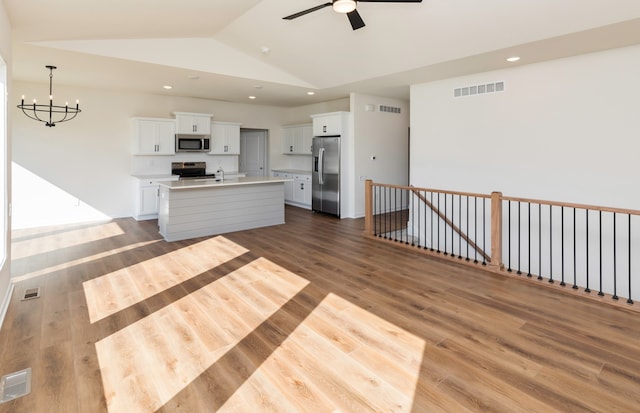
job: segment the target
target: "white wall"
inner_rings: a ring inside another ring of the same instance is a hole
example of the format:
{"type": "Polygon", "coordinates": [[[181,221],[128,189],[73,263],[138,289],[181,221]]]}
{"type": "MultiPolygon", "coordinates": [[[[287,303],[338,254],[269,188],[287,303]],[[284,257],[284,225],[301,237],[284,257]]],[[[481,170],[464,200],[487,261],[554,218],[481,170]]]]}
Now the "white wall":
{"type": "MultiPolygon", "coordinates": [[[[5,112],[0,114],[6,120],[6,136],[7,140],[5,148],[0,153],[5,159],[0,162],[0,167],[5,169],[0,175],[6,178],[0,184],[0,190],[4,191],[5,195],[3,198],[5,204],[0,207],[0,214],[4,215],[3,220],[6,225],[7,232],[3,232],[5,228],[0,228],[0,237],[4,237],[4,242],[0,243],[5,250],[5,260],[1,263],[0,272],[0,328],[8,305],[11,290],[10,273],[10,223],[8,213],[8,205],[11,201],[10,171],[7,165],[11,164],[11,123],[9,115],[5,117],[5,112]]],[[[10,92],[12,88],[11,83],[11,27],[3,3],[0,3],[0,56],[5,65],[6,83],[7,90],[10,92]]],[[[0,99],[5,99],[5,96],[0,96],[0,99]]],[[[12,107],[7,103],[7,108],[12,107]]],[[[0,134],[4,134],[4,131],[0,131],[0,134]]],[[[1,126],[5,122],[0,122],[1,126]]]]}
{"type": "MultiPolygon", "coordinates": [[[[640,123],[638,119],[638,92],[640,88],[640,46],[625,48],[412,86],[411,91],[411,184],[421,187],[488,194],[492,191],[500,191],[505,195],[554,201],[626,208],[640,210],[638,155],[640,151],[640,123]],[[505,92],[454,98],[454,88],[496,82],[505,81],[505,92]]],[[[519,239],[511,240],[514,267],[522,262],[525,269],[532,262],[531,270],[547,277],[553,272],[557,280],[562,272],[577,274],[576,285],[598,289],[598,267],[602,268],[604,293],[613,293],[613,256],[611,215],[604,216],[603,230],[598,230],[599,218],[593,213],[587,249],[585,213],[578,213],[576,259],[560,262],[562,237],[560,211],[554,211],[553,230],[547,208],[539,214],[544,224],[540,234],[522,232],[527,245],[541,245],[528,253],[526,247],[520,258],[519,239]],[[550,264],[552,252],[545,256],[553,244],[554,261],[550,264]],[[600,235],[605,241],[604,247],[597,242],[600,235]],[[599,254],[587,254],[600,248],[599,254]]],[[[618,295],[629,297],[627,258],[618,250],[618,277],[618,295]]],[[[503,235],[503,262],[508,263],[508,238],[503,235]]],[[[631,245],[638,245],[638,231],[632,231],[631,245]]],[[[511,226],[519,225],[515,207],[511,226]]],[[[637,286],[640,279],[634,272],[632,284],[637,286]]],[[[533,215],[533,228],[537,228],[538,217],[533,215]]],[[[633,268],[637,268],[637,258],[632,254],[633,268]]]]}
{"type": "Polygon", "coordinates": [[[640,124],[638,120],[638,92],[640,88],[640,47],[636,46],[603,52],[417,85],[411,86],[411,184],[422,187],[488,193],[501,190],[504,195],[640,209],[640,192],[636,190],[640,176],[637,164],[639,150],[640,124]],[[505,81],[505,91],[499,93],[453,98],[453,88],[492,82],[505,81]]]}
{"type": "Polygon", "coordinates": [[[382,183],[404,185],[408,185],[408,150],[409,102],[377,96],[356,93],[352,93],[350,110],[353,117],[354,141],[354,181],[352,186],[355,193],[355,217],[364,217],[364,183],[365,179],[371,179],[375,182],[382,183]],[[383,112],[379,111],[380,105],[400,108],[401,114],[383,112]],[[366,111],[367,105],[373,105],[375,111],[366,111]],[[370,159],[375,156],[375,160],[370,159]]]}

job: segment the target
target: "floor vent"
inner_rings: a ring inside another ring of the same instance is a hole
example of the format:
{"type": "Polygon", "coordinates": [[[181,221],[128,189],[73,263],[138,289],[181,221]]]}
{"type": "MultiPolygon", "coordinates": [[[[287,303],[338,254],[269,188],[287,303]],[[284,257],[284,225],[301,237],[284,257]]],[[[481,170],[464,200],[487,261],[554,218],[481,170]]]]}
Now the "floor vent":
{"type": "Polygon", "coordinates": [[[40,297],[40,287],[35,287],[37,288],[33,288],[27,289],[25,290],[21,299],[22,301],[26,300],[35,299],[40,297]]]}
{"type": "Polygon", "coordinates": [[[29,394],[31,390],[31,367],[23,370],[3,376],[0,380],[0,404],[29,394]]]}

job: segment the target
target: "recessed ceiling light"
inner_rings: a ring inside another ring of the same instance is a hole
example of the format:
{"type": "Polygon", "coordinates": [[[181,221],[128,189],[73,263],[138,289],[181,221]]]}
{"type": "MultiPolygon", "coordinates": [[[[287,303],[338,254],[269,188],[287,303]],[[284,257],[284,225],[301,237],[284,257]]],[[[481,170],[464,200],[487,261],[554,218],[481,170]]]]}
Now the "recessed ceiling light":
{"type": "Polygon", "coordinates": [[[518,56],[513,56],[506,59],[509,62],[516,62],[520,60],[520,57],[518,56]]]}
{"type": "Polygon", "coordinates": [[[315,95],[315,92],[311,91],[308,91],[307,94],[308,95],[310,96],[315,95]]]}
{"type": "Polygon", "coordinates": [[[163,88],[167,90],[169,90],[173,88],[171,85],[164,85],[163,88]]]}
{"type": "Polygon", "coordinates": [[[250,95],[252,96],[247,97],[252,100],[256,99],[256,96],[250,95]]]}

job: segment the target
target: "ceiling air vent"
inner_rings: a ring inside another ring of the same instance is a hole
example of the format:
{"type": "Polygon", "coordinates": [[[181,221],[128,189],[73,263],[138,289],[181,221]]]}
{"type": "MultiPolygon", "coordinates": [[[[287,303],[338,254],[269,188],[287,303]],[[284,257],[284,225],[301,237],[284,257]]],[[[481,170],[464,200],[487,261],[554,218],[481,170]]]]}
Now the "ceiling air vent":
{"type": "Polygon", "coordinates": [[[397,107],[388,106],[384,105],[380,105],[379,107],[379,111],[382,112],[392,113],[399,114],[401,113],[401,108],[397,107]]]}
{"type": "Polygon", "coordinates": [[[503,92],[505,89],[505,83],[502,81],[498,82],[482,84],[457,88],[454,89],[454,98],[479,95],[480,95],[498,92],[503,92]]]}

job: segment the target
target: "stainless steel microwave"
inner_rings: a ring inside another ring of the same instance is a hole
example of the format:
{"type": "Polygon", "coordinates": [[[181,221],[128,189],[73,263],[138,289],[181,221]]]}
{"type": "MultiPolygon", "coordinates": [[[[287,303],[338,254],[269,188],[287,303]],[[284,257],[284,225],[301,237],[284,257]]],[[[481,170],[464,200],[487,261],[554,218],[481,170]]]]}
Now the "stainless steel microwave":
{"type": "Polygon", "coordinates": [[[210,149],[210,136],[184,135],[176,135],[176,139],[175,148],[176,152],[208,152],[210,149]]]}

